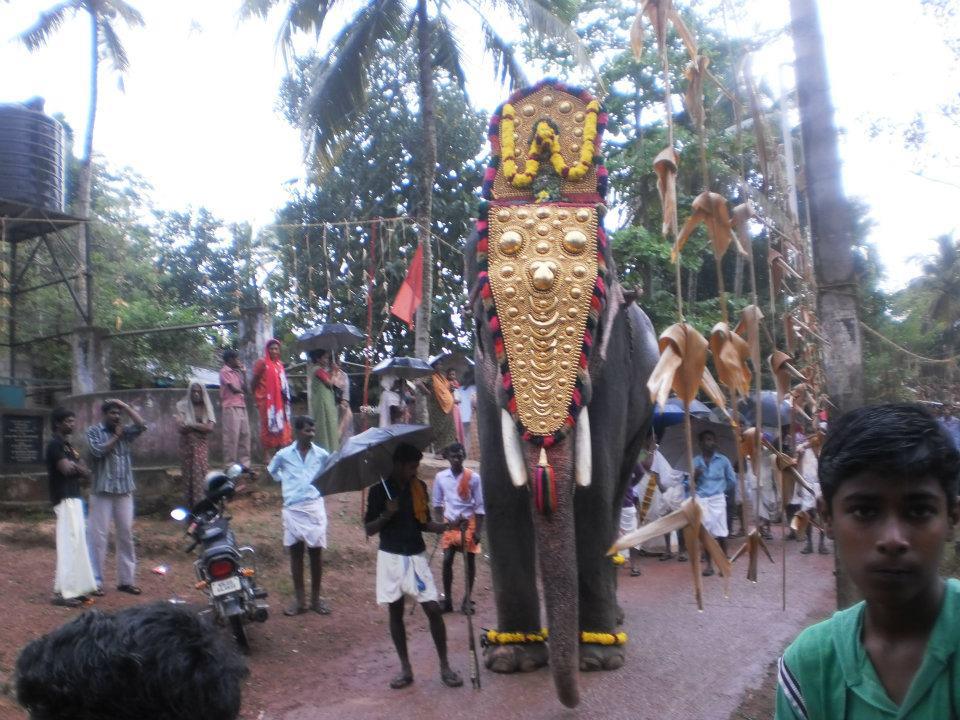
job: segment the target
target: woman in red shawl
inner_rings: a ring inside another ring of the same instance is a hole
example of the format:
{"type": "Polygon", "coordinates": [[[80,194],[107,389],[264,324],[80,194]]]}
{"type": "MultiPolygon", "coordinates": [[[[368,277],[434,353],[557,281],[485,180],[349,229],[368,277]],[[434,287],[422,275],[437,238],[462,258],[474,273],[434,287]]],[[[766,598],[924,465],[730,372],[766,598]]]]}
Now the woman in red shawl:
{"type": "Polygon", "coordinates": [[[266,345],[264,357],[256,361],[253,367],[254,396],[260,419],[260,439],[265,455],[265,461],[269,462],[277,450],[292,443],[290,400],[291,396],[283,364],[280,359],[280,342],[272,338],[266,345]]]}

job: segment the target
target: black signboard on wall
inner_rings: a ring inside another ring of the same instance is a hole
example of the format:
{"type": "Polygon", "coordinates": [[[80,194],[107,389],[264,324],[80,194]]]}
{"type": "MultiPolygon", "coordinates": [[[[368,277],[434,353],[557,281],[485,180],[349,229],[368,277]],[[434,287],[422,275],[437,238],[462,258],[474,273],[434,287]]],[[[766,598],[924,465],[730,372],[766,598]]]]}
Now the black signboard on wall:
{"type": "Polygon", "coordinates": [[[2,461],[4,465],[16,465],[39,464],[43,463],[43,433],[44,417],[39,415],[21,415],[8,413],[0,416],[0,443],[2,443],[2,461]]]}

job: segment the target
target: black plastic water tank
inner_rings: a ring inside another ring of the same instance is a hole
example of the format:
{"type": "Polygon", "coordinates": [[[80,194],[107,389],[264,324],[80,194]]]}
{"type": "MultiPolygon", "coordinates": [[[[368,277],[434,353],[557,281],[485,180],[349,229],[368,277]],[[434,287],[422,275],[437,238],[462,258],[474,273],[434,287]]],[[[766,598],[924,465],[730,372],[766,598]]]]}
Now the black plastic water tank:
{"type": "Polygon", "coordinates": [[[43,113],[43,100],[38,98],[22,103],[0,104],[0,198],[60,212],[64,211],[64,162],[65,134],[61,124],[43,113]]]}

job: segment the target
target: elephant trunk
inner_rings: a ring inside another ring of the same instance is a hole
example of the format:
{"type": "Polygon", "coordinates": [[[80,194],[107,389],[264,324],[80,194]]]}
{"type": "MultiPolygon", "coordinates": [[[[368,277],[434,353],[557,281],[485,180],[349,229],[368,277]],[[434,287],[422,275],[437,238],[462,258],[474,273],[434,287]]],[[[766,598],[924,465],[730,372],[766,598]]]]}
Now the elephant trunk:
{"type": "MultiPolygon", "coordinates": [[[[556,510],[546,514],[532,508],[548,628],[549,662],[559,699],[567,707],[575,707],[579,702],[578,676],[579,664],[579,636],[578,579],[573,499],[574,483],[573,442],[567,441],[547,451],[547,460],[554,469],[556,481],[556,510]]],[[[539,456],[539,448],[528,448],[529,467],[534,467],[539,456]]]]}

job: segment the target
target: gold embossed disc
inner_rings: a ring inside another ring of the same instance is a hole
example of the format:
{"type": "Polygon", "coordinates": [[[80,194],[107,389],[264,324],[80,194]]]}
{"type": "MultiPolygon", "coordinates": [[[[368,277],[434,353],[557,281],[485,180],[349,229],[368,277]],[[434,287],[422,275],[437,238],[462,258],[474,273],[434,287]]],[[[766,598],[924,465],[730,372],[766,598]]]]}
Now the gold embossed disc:
{"type": "MultiPolygon", "coordinates": [[[[490,213],[488,262],[490,283],[501,326],[520,419],[526,429],[535,435],[546,436],[560,429],[565,421],[578,370],[581,344],[598,270],[597,257],[597,215],[594,209],[579,208],[576,213],[565,212],[561,228],[550,227],[546,236],[524,227],[519,212],[503,221],[499,213],[490,213]],[[509,254],[502,252],[502,245],[513,250],[515,232],[523,239],[519,251],[509,254]],[[564,241],[572,234],[578,242],[564,241]],[[543,243],[550,243],[547,252],[543,252],[543,243]],[[505,236],[510,242],[500,243],[505,236]]],[[[531,215],[544,206],[528,206],[531,215]]]]}

